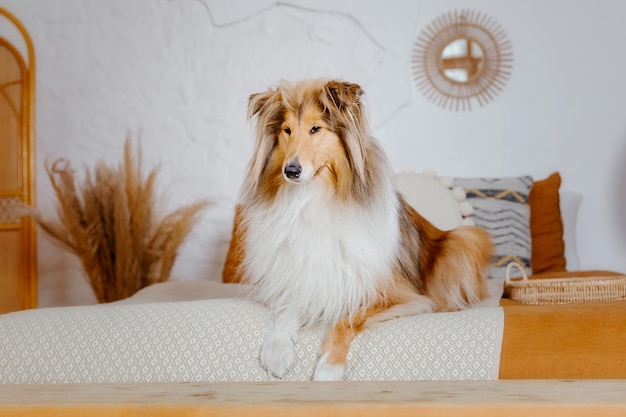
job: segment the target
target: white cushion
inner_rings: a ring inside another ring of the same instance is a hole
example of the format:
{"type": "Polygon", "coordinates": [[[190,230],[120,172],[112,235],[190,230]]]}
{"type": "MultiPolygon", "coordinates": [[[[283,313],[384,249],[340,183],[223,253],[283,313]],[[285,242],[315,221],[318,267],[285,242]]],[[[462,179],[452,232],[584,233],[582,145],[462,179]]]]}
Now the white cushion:
{"type": "Polygon", "coordinates": [[[561,213],[564,229],[563,237],[565,244],[565,254],[567,270],[572,271],[580,270],[580,265],[577,250],[576,232],[578,211],[582,200],[582,194],[577,192],[569,191],[560,191],[560,203],[561,213]]]}
{"type": "Polygon", "coordinates": [[[437,227],[442,230],[450,230],[463,224],[463,218],[459,202],[456,199],[452,190],[442,184],[440,180],[433,176],[407,171],[395,175],[393,179],[393,184],[411,207],[437,227]]]}

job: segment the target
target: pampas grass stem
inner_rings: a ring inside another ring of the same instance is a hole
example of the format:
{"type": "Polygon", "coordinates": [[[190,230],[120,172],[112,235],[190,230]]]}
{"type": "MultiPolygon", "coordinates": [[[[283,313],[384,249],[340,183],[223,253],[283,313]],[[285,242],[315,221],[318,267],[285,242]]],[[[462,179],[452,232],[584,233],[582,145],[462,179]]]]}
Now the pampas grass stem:
{"type": "Polygon", "coordinates": [[[146,176],[142,175],[141,160],[141,147],[137,146],[137,156],[133,155],[130,139],[126,138],[123,164],[114,168],[99,160],[92,173],[86,169],[86,176],[82,184],[77,184],[75,173],[67,160],[59,159],[45,168],[57,198],[58,221],[45,220],[37,213],[31,213],[43,230],[62,244],[79,258],[99,303],[115,301],[129,297],[143,287],[168,280],[180,246],[196,223],[202,210],[209,204],[204,200],[180,208],[162,217],[157,214],[156,180],[158,168],[151,170],[146,176]]]}

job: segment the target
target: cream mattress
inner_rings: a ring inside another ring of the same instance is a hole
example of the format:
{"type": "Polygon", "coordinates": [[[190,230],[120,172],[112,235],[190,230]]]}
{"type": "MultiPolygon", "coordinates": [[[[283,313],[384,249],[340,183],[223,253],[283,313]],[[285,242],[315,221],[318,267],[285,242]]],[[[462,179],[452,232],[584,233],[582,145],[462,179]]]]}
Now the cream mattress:
{"type": "MultiPolygon", "coordinates": [[[[169,283],[156,285],[123,302],[101,305],[28,310],[0,316],[0,384],[44,383],[127,383],[225,381],[269,381],[276,380],[260,367],[258,358],[264,335],[271,323],[269,310],[241,296],[239,286],[217,284],[203,292],[197,286],[169,283]],[[177,300],[202,297],[232,297],[189,301],[177,300]]],[[[489,380],[498,379],[504,320],[502,307],[475,308],[464,312],[428,314],[394,320],[360,334],[351,345],[345,379],[350,380],[489,380]]],[[[283,380],[309,380],[313,373],[324,331],[319,327],[302,332],[296,347],[296,363],[283,380]]]]}

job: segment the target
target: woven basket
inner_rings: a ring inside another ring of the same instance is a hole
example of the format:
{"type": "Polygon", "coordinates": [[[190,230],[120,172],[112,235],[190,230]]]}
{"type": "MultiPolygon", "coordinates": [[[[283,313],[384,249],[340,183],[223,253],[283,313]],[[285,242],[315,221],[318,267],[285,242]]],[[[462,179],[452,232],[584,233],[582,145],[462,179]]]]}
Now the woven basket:
{"type": "Polygon", "coordinates": [[[580,277],[536,279],[529,280],[522,266],[518,263],[512,262],[507,265],[505,279],[505,283],[511,299],[527,304],[563,304],[594,301],[602,301],[620,299],[626,299],[626,276],[622,275],[614,276],[580,277]],[[511,268],[518,268],[522,273],[522,279],[513,281],[510,278],[511,268]]]}

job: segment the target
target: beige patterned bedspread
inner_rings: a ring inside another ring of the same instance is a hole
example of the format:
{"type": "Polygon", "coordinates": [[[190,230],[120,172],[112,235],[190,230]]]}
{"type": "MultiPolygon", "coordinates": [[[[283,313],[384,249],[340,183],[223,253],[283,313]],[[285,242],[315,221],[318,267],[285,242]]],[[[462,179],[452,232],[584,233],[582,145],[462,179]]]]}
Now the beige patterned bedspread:
{"type": "MultiPolygon", "coordinates": [[[[245,381],[262,381],[275,380],[259,365],[258,356],[265,332],[270,324],[270,313],[266,308],[244,298],[221,298],[208,300],[165,302],[126,302],[103,305],[28,310],[0,316],[0,383],[132,383],[155,382],[245,381]]],[[[498,379],[504,317],[500,307],[474,309],[461,312],[429,314],[394,320],[360,334],[351,345],[345,379],[350,380],[481,380],[498,379]]],[[[323,333],[323,329],[313,329],[303,332],[296,346],[296,363],[283,380],[309,380],[313,374],[323,333]]]]}

